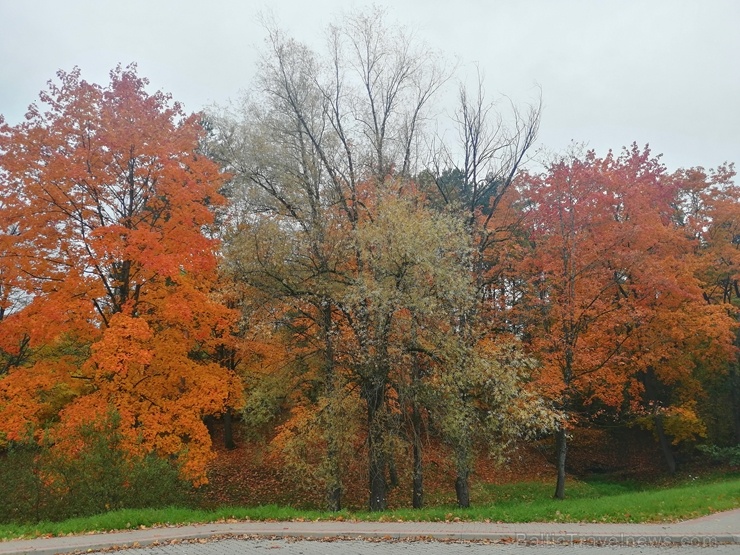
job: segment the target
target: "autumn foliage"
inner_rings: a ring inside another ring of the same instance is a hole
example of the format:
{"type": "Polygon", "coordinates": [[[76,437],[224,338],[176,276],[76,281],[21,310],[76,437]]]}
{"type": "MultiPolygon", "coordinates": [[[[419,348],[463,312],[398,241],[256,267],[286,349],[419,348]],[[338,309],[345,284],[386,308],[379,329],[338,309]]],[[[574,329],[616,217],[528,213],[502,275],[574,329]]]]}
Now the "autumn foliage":
{"type": "Polygon", "coordinates": [[[187,115],[167,94],[150,92],[134,66],[114,68],[105,87],[84,81],[79,70],[58,73],[21,124],[0,123],[0,451],[36,443],[62,468],[114,448],[121,484],[129,469],[174,463],[181,476],[196,485],[207,483],[214,417],[235,414],[252,439],[263,438],[265,464],[280,468],[280,477],[321,491],[328,507],[335,510],[360,478],[367,487],[369,508],[381,511],[408,481],[412,506],[424,504],[424,474],[431,461],[447,474],[461,507],[471,503],[469,481],[480,453],[501,458],[507,446],[554,435],[559,497],[564,497],[568,442],[575,430],[605,424],[652,431],[670,469],[676,468],[675,449],[703,440],[726,445],[740,440],[740,375],[737,350],[737,306],[740,299],[740,213],[733,166],[669,172],[648,148],[633,146],[618,153],[573,152],[553,160],[540,173],[521,169],[540,122],[537,109],[505,133],[484,120],[492,108],[461,91],[464,163],[439,155],[426,166],[419,151],[428,100],[445,79],[407,42],[391,57],[377,36],[408,40],[389,33],[375,14],[336,29],[328,62],[277,32],[271,34],[255,96],[239,114],[187,115]]]}
{"type": "MultiPolygon", "coordinates": [[[[529,346],[542,362],[538,383],[574,423],[600,412],[630,414],[657,432],[667,457],[671,460],[662,423],[667,414],[677,417],[684,423],[673,427],[672,439],[676,442],[703,434],[695,408],[700,386],[694,376],[701,361],[704,370],[723,372],[732,355],[734,321],[724,305],[708,302],[700,272],[701,262],[696,256],[698,236],[681,225],[678,208],[683,182],[680,175],[671,176],[650,152],[633,147],[616,156],[610,152],[603,160],[590,151],[582,158],[567,158],[553,164],[543,176],[524,176],[522,190],[528,210],[527,233],[530,249],[522,261],[522,275],[529,275],[527,307],[529,346]],[[672,387],[677,394],[658,393],[672,387]]],[[[565,463],[565,427],[558,434],[558,458],[565,463]]],[[[564,464],[560,465],[557,497],[563,497],[564,464]]]]}
{"type": "Polygon", "coordinates": [[[0,158],[3,184],[1,269],[2,313],[0,338],[6,373],[0,381],[0,436],[5,441],[17,440],[30,433],[51,435],[59,448],[74,453],[79,427],[114,408],[121,417],[121,431],[130,452],[177,457],[183,474],[197,483],[204,480],[211,442],[201,417],[220,413],[228,403],[236,404],[241,392],[237,378],[214,357],[218,346],[228,339],[234,315],[216,297],[217,242],[208,236],[215,208],[224,202],[218,191],[224,179],[216,165],[197,151],[202,133],[196,115],[188,116],[163,93],[148,94],[134,67],[116,68],[106,88],[83,81],[79,71],[60,72],[21,125],[1,127],[0,158]]]}
{"type": "Polygon", "coordinates": [[[610,154],[603,160],[588,152],[585,158],[556,163],[542,178],[527,178],[526,196],[530,203],[528,223],[531,252],[522,264],[529,270],[532,296],[529,308],[537,313],[540,326],[531,326],[532,344],[543,360],[542,385],[554,396],[579,392],[585,402],[621,408],[631,379],[648,368],[678,374],[691,371],[683,366],[687,356],[700,356],[699,349],[710,349],[702,355],[720,358],[729,356],[732,322],[723,307],[706,303],[690,236],[674,221],[678,182],[646,151],[634,148],[618,157],[610,154]]]}

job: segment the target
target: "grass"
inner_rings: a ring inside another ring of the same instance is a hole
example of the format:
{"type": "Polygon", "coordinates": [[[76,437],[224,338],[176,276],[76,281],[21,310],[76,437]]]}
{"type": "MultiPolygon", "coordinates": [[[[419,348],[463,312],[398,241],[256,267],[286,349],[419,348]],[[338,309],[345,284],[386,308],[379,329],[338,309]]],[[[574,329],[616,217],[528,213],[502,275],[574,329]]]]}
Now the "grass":
{"type": "Polygon", "coordinates": [[[631,523],[676,521],[693,518],[716,512],[740,507],[740,473],[700,478],[688,478],[668,484],[642,484],[632,481],[613,482],[601,480],[580,481],[570,480],[566,486],[567,499],[560,501],[552,498],[554,486],[550,483],[534,482],[500,485],[482,485],[478,497],[488,500],[466,510],[449,507],[433,507],[419,511],[404,509],[389,511],[380,515],[368,513],[354,513],[355,518],[371,520],[448,520],[456,518],[463,520],[505,522],[615,522],[631,523]]]}
{"type": "Polygon", "coordinates": [[[0,539],[62,535],[167,525],[237,520],[328,520],[332,519],[382,521],[429,521],[462,520],[514,522],[656,522],[688,519],[719,511],[740,507],[740,474],[735,473],[699,478],[687,478],[667,484],[641,484],[637,482],[596,480],[582,481],[570,480],[567,485],[568,499],[558,501],[551,498],[553,487],[551,483],[531,482],[502,485],[479,485],[474,493],[480,504],[467,510],[445,505],[420,510],[399,509],[378,513],[344,511],[337,513],[301,510],[279,506],[236,507],[207,510],[176,508],[138,510],[127,509],[114,511],[91,517],[71,519],[56,523],[44,522],[27,525],[0,525],[0,539]]]}

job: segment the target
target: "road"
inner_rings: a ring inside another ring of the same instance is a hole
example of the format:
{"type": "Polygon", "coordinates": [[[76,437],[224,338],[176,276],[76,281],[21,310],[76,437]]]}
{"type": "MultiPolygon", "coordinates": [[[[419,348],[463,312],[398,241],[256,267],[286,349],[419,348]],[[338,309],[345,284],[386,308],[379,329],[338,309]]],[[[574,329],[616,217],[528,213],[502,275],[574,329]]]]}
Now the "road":
{"type": "Polygon", "coordinates": [[[17,540],[0,541],[0,555],[55,555],[61,553],[91,553],[128,547],[125,555],[218,555],[229,553],[258,553],[263,555],[397,553],[433,555],[437,553],[445,555],[487,553],[571,553],[660,554],[683,553],[733,553],[740,555],[740,508],[683,522],[633,524],[623,523],[538,523],[367,521],[242,521],[232,520],[210,523],[145,527],[119,531],[17,540]]]}

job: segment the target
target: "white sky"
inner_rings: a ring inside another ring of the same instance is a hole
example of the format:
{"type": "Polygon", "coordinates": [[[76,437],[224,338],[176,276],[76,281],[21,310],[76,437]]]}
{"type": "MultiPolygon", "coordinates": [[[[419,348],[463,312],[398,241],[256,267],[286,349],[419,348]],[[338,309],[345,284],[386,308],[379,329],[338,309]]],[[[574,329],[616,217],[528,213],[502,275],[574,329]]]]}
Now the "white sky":
{"type": "MultiPolygon", "coordinates": [[[[641,145],[649,142],[654,153],[663,153],[668,168],[695,166],[714,167],[725,161],[740,163],[740,0],[395,0],[381,0],[375,5],[388,6],[388,18],[410,28],[432,47],[461,62],[459,78],[474,75],[476,62],[485,74],[488,94],[505,94],[521,105],[534,99],[541,87],[544,108],[539,145],[555,152],[565,150],[571,141],[584,142],[600,154],[636,142],[641,145]]],[[[0,0],[0,112],[11,125],[21,121],[26,109],[57,70],[79,66],[86,80],[106,84],[108,71],[118,63],[138,62],[140,76],[149,77],[153,88],[169,92],[191,112],[214,102],[224,103],[250,86],[265,33],[258,21],[258,12],[269,6],[280,26],[297,38],[321,48],[325,26],[343,12],[365,7],[368,3],[351,0],[233,0],[0,0]]]]}

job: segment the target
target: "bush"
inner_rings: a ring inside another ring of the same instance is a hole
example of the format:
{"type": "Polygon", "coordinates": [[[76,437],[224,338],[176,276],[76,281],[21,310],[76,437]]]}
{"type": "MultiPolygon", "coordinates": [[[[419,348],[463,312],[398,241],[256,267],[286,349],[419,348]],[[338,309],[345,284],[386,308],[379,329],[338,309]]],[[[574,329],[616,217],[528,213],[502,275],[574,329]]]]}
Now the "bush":
{"type": "Polygon", "coordinates": [[[714,445],[701,445],[697,447],[701,452],[709,456],[714,461],[727,464],[734,466],[740,466],[740,444],[732,447],[721,447],[714,445]]]}
{"type": "Polygon", "coordinates": [[[0,518],[0,522],[24,522],[32,520],[40,520],[40,510],[45,501],[42,497],[43,487],[39,477],[38,460],[40,449],[34,443],[11,443],[6,449],[4,454],[0,454],[0,518]]]}
{"type": "Polygon", "coordinates": [[[0,521],[21,523],[45,520],[59,520],[79,516],[87,516],[121,508],[152,508],[185,504],[190,486],[179,478],[177,470],[172,464],[153,455],[132,458],[121,447],[121,437],[118,427],[119,417],[113,412],[101,422],[87,425],[80,430],[82,448],[77,456],[71,457],[48,446],[41,447],[32,442],[10,445],[0,461],[0,500],[0,521]]]}

